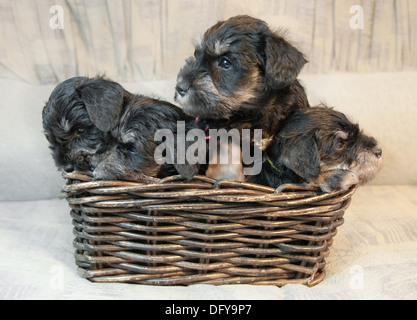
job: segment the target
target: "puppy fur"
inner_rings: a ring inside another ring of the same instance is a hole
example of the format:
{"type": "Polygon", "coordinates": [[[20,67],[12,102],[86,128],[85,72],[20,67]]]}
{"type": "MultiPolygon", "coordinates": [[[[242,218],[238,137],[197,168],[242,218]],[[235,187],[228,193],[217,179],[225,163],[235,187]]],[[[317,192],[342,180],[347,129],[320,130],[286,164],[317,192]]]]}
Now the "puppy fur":
{"type": "Polygon", "coordinates": [[[155,162],[154,152],[159,142],[154,142],[154,134],[159,129],[170,129],[175,135],[177,127],[177,121],[186,121],[187,130],[195,127],[195,120],[185,115],[181,109],[167,102],[140,95],[135,95],[128,92],[118,83],[99,77],[92,78],[82,77],[76,77],[67,80],[58,85],[53,91],[42,112],[44,133],[49,142],[53,158],[58,169],[68,171],[91,171],[95,179],[123,179],[134,180],[143,175],[162,177],[178,173],[190,179],[198,170],[198,165],[160,165],[155,162]]]}
{"type": "Polygon", "coordinates": [[[178,74],[175,98],[181,105],[186,113],[192,116],[198,116],[212,122],[212,127],[241,128],[255,128],[265,130],[265,135],[273,135],[279,127],[280,123],[291,111],[309,106],[307,98],[303,88],[296,79],[303,65],[307,62],[302,53],[288,42],[280,35],[271,31],[265,22],[248,16],[238,16],[216,24],[205,32],[202,42],[196,45],[194,56],[187,59],[185,65],[178,74]]]}
{"type": "Polygon", "coordinates": [[[325,193],[346,188],[356,184],[363,184],[373,179],[382,166],[382,150],[375,139],[366,135],[342,113],[325,106],[318,106],[308,109],[295,111],[286,119],[273,144],[269,149],[265,157],[260,175],[248,177],[248,181],[273,187],[275,188],[286,183],[307,183],[311,185],[320,187],[325,193]]]}
{"type": "Polygon", "coordinates": [[[220,129],[262,129],[265,141],[270,140],[280,128],[282,122],[292,111],[310,107],[303,87],[296,78],[304,65],[307,61],[302,53],[287,41],[278,33],[271,30],[265,22],[248,16],[236,16],[228,20],[217,23],[206,31],[201,42],[196,44],[194,56],[187,59],[185,64],[178,74],[175,98],[188,115],[197,116],[211,128],[220,129]]]}

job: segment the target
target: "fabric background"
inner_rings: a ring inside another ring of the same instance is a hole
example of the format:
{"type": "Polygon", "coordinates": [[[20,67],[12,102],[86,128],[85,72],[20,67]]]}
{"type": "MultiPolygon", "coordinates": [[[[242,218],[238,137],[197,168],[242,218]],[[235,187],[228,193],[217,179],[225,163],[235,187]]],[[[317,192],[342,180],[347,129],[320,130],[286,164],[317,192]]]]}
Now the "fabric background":
{"type": "Polygon", "coordinates": [[[74,75],[103,73],[121,82],[131,82],[149,80],[157,80],[175,77],[185,58],[193,52],[191,40],[200,36],[210,26],[219,21],[238,14],[248,14],[263,19],[273,28],[283,28],[288,30],[287,37],[299,46],[310,62],[305,67],[303,73],[408,71],[417,69],[417,6],[415,0],[203,0],[94,0],[90,1],[80,0],[0,0],[0,77],[36,84],[56,83],[74,75]],[[55,15],[49,9],[56,4],[63,8],[63,29],[51,29],[50,21],[55,15]],[[363,9],[363,29],[351,29],[351,21],[356,15],[350,8],[359,4],[363,9]]]}

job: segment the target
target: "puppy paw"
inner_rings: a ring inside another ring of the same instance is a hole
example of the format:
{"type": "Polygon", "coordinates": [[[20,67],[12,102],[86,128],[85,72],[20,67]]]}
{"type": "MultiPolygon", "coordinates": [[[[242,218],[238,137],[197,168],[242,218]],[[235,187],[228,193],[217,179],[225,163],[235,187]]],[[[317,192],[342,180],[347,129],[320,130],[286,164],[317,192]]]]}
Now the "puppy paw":
{"type": "Polygon", "coordinates": [[[199,170],[199,166],[198,164],[194,165],[186,164],[174,164],[175,168],[180,175],[188,180],[191,180],[194,176],[198,174],[199,170]]]}
{"type": "Polygon", "coordinates": [[[106,163],[100,163],[93,172],[93,179],[96,180],[116,180],[123,176],[125,173],[123,168],[119,166],[113,164],[113,165],[106,163]]]}

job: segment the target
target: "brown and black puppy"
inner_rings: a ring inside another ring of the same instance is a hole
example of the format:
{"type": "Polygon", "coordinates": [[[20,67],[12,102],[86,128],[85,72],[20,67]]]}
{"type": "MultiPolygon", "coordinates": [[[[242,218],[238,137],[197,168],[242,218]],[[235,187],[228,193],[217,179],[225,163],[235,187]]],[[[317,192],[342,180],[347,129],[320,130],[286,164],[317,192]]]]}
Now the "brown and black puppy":
{"type": "Polygon", "coordinates": [[[366,135],[360,130],[358,125],[353,123],[342,113],[324,106],[318,106],[307,109],[295,111],[286,119],[276,138],[264,158],[262,171],[259,175],[248,177],[248,181],[269,186],[276,188],[282,184],[289,183],[307,183],[311,185],[320,187],[324,193],[342,189],[346,189],[357,184],[363,184],[373,179],[382,166],[382,150],[374,138],[366,135]]]}
{"type": "MultiPolygon", "coordinates": [[[[185,65],[178,74],[175,98],[187,114],[195,117],[199,117],[202,127],[233,129],[262,129],[262,138],[264,142],[273,139],[282,122],[292,111],[309,107],[305,91],[296,78],[306,62],[304,55],[281,35],[271,30],[265,22],[248,16],[236,16],[213,26],[206,31],[201,42],[196,44],[194,56],[187,59],[185,65]]],[[[220,175],[212,174],[216,178],[222,178],[226,169],[220,175]]]]}
{"type": "MultiPolygon", "coordinates": [[[[155,150],[162,141],[155,141],[155,134],[160,129],[168,130],[176,135],[179,121],[183,121],[186,131],[195,127],[195,120],[185,115],[180,108],[167,102],[140,95],[131,94],[118,83],[99,77],[90,78],[86,77],[74,77],[59,84],[53,91],[43,110],[43,126],[45,135],[49,142],[53,158],[58,169],[68,171],[91,171],[95,179],[125,179],[134,180],[144,174],[148,176],[162,177],[179,173],[185,177],[190,178],[198,172],[198,165],[177,164],[173,158],[169,163],[163,164],[155,158],[155,150]]],[[[171,145],[170,152],[175,156],[175,145],[171,145]]]]}

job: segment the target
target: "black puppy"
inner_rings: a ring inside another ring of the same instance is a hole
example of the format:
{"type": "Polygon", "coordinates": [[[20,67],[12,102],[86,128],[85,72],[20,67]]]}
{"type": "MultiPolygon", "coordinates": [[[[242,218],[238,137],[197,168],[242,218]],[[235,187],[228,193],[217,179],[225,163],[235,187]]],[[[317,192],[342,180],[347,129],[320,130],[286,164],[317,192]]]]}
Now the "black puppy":
{"type": "Polygon", "coordinates": [[[295,111],[286,119],[273,144],[265,155],[262,170],[259,175],[248,177],[248,181],[273,187],[275,188],[286,183],[307,183],[311,185],[320,187],[325,193],[341,189],[345,189],[355,184],[364,184],[373,178],[381,168],[382,160],[382,151],[375,139],[366,135],[342,113],[324,106],[318,106],[308,109],[295,111]]]}
{"type": "MultiPolygon", "coordinates": [[[[177,121],[186,121],[186,131],[195,126],[195,120],[185,115],[181,109],[169,103],[143,96],[131,94],[117,83],[100,77],[91,78],[83,77],[76,77],[67,80],[58,85],[53,91],[42,112],[44,133],[49,142],[53,157],[58,168],[67,171],[92,171],[94,179],[125,179],[134,180],[143,174],[161,177],[176,173],[175,168],[183,176],[190,178],[198,171],[198,165],[178,164],[157,164],[155,157],[155,150],[162,141],[154,141],[154,135],[158,129],[168,129],[176,136],[177,128],[177,121]]],[[[171,151],[175,155],[175,145],[171,151]]]]}
{"type": "MultiPolygon", "coordinates": [[[[198,116],[203,124],[216,129],[262,129],[262,138],[264,142],[270,141],[279,129],[282,121],[294,110],[310,107],[304,89],[296,79],[303,66],[307,62],[302,53],[277,33],[272,31],[265,22],[248,16],[237,16],[224,21],[220,22],[208,29],[205,33],[201,43],[196,44],[194,56],[187,59],[185,65],[178,74],[175,99],[183,108],[186,113],[193,116],[198,116]]],[[[214,177],[221,178],[214,173],[214,177]]]]}

